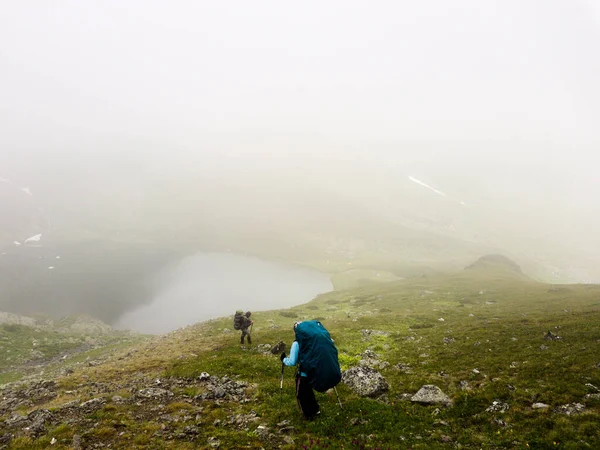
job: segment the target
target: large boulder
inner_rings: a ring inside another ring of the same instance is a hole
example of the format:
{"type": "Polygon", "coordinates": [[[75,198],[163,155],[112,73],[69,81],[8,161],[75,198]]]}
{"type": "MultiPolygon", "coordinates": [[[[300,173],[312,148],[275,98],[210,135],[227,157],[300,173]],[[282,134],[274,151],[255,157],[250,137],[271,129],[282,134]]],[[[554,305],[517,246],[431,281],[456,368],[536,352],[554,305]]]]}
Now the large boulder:
{"type": "Polygon", "coordinates": [[[434,385],[424,385],[416,394],[412,396],[411,401],[414,402],[429,405],[433,405],[440,404],[448,406],[452,403],[451,399],[438,387],[434,385]]]}
{"type": "Polygon", "coordinates": [[[375,370],[369,367],[362,366],[360,367],[354,367],[344,372],[342,377],[342,381],[351,388],[354,392],[363,397],[370,397],[374,398],[382,395],[389,390],[389,384],[381,374],[375,370]]]}

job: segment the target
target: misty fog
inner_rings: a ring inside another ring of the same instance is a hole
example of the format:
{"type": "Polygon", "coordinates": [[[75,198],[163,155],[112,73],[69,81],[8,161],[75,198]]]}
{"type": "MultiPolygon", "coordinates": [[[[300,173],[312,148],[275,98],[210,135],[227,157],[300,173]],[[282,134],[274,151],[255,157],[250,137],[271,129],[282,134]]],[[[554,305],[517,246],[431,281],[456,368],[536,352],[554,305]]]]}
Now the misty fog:
{"type": "MultiPolygon", "coordinates": [[[[271,1],[213,3],[137,1],[8,3],[0,15],[0,254],[0,310],[52,313],[89,312],[115,323],[124,312],[133,318],[161,302],[179,302],[181,298],[205,299],[199,284],[177,280],[171,286],[149,287],[144,280],[196,252],[231,252],[310,268],[329,274],[355,267],[385,269],[399,276],[458,269],[489,252],[505,254],[516,260],[528,275],[549,282],[600,282],[600,152],[600,8],[595,0],[458,1],[384,2],[345,1],[288,3],[271,1]],[[24,241],[41,233],[39,241],[24,241]]],[[[259,308],[301,303],[322,289],[317,275],[302,299],[280,291],[273,275],[273,303],[262,286],[252,301],[259,308]]],[[[184,269],[189,277],[204,281],[212,264],[202,263],[184,269]]],[[[245,298],[243,290],[221,294],[233,304],[213,314],[226,314],[245,298]]],[[[250,276],[232,262],[232,283],[243,287],[250,276]]]]}

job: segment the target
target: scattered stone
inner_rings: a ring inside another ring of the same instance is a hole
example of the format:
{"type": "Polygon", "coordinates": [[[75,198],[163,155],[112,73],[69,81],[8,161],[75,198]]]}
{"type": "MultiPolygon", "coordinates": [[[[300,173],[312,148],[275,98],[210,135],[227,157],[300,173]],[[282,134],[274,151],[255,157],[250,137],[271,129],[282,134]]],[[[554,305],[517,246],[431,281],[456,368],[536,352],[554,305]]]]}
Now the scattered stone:
{"type": "Polygon", "coordinates": [[[216,437],[212,436],[213,437],[209,437],[207,440],[208,443],[211,448],[219,448],[221,444],[219,440],[216,437]]]}
{"type": "Polygon", "coordinates": [[[441,442],[445,443],[449,443],[453,441],[451,437],[446,435],[441,435],[440,440],[441,438],[441,442]]]}
{"type": "Polygon", "coordinates": [[[360,419],[357,417],[350,419],[350,424],[354,426],[359,425],[363,425],[368,423],[368,420],[360,419]]]}
{"type": "Polygon", "coordinates": [[[342,381],[351,388],[354,392],[363,397],[378,397],[389,390],[389,384],[381,374],[374,369],[367,367],[353,367],[343,373],[342,381]]]}
{"type": "Polygon", "coordinates": [[[581,413],[585,410],[585,406],[579,403],[575,403],[571,404],[567,404],[559,406],[555,408],[554,407],[554,412],[564,414],[569,416],[581,413]]]}
{"type": "Polygon", "coordinates": [[[412,373],[412,369],[409,364],[403,363],[398,363],[398,364],[394,366],[394,368],[404,373],[408,374],[412,373]]]}
{"type": "Polygon", "coordinates": [[[492,422],[500,427],[507,427],[507,423],[503,420],[502,419],[494,418],[492,422]]]}
{"type": "Polygon", "coordinates": [[[559,336],[553,333],[550,330],[545,334],[544,339],[545,340],[560,340],[563,339],[559,336]]]}
{"type": "Polygon", "coordinates": [[[424,385],[411,399],[412,402],[430,405],[437,404],[442,404],[448,406],[452,404],[451,399],[438,387],[434,385],[424,385]]]}
{"type": "Polygon", "coordinates": [[[51,440],[50,444],[52,445],[56,444],[57,440],[57,439],[53,437],[51,440]]]}
{"type": "Polygon", "coordinates": [[[487,408],[485,412],[496,412],[503,413],[507,412],[510,408],[510,406],[506,403],[496,400],[497,401],[493,401],[492,405],[487,408]]]}
{"type": "Polygon", "coordinates": [[[438,321],[443,322],[446,320],[443,318],[439,318],[438,321]]]}
{"type": "Polygon", "coordinates": [[[147,388],[139,390],[136,397],[147,399],[158,398],[170,397],[174,395],[171,391],[161,388],[157,388],[151,387],[153,388],[147,388]]]}
{"type": "Polygon", "coordinates": [[[363,338],[368,339],[372,336],[376,336],[389,337],[390,333],[386,331],[364,329],[360,331],[363,337],[363,338]]]}
{"type": "Polygon", "coordinates": [[[545,409],[549,408],[549,405],[545,404],[546,403],[536,402],[538,403],[534,403],[532,406],[533,409],[545,409]]]}
{"type": "Polygon", "coordinates": [[[264,425],[260,425],[256,428],[256,432],[260,439],[261,438],[263,440],[267,439],[269,435],[269,429],[264,425]]]}
{"type": "Polygon", "coordinates": [[[198,377],[198,381],[202,382],[206,381],[210,379],[210,375],[206,372],[202,372],[198,377]]]}
{"type": "Polygon", "coordinates": [[[81,445],[81,436],[77,434],[76,433],[73,437],[72,442],[72,446],[74,450],[81,450],[82,446],[81,445]]]}
{"type": "Polygon", "coordinates": [[[476,368],[472,370],[472,373],[476,374],[480,374],[480,371],[476,368]]]}
{"type": "Polygon", "coordinates": [[[290,436],[286,435],[283,439],[285,443],[285,444],[290,445],[294,445],[295,443],[294,439],[290,436]]]}
{"type": "Polygon", "coordinates": [[[600,393],[594,393],[590,394],[586,394],[585,399],[588,400],[600,400],[600,393]]]}
{"type": "Polygon", "coordinates": [[[36,436],[41,434],[45,432],[46,430],[45,424],[52,419],[53,414],[49,411],[44,409],[39,409],[41,410],[36,410],[30,413],[27,417],[28,420],[31,421],[31,425],[25,429],[36,436]]]}
{"type": "Polygon", "coordinates": [[[271,353],[276,355],[281,354],[281,353],[286,351],[286,345],[283,341],[279,341],[277,344],[272,347],[271,352],[271,353]]]}
{"type": "Polygon", "coordinates": [[[461,390],[466,391],[471,389],[469,384],[468,381],[464,380],[462,381],[460,381],[459,386],[461,390]]]}
{"type": "Polygon", "coordinates": [[[544,351],[548,349],[549,347],[545,345],[542,344],[539,348],[541,351],[544,351]]]}
{"type": "Polygon", "coordinates": [[[113,403],[120,404],[124,403],[125,401],[122,396],[116,395],[112,397],[111,400],[113,403]]]}
{"type": "Polygon", "coordinates": [[[597,387],[590,383],[587,383],[584,385],[592,391],[595,392],[600,392],[600,388],[599,390],[597,387]]]}
{"type": "Polygon", "coordinates": [[[225,334],[233,333],[232,332],[232,330],[228,328],[225,328],[221,331],[225,334]]]}
{"type": "Polygon", "coordinates": [[[98,409],[104,405],[105,401],[105,399],[101,398],[94,398],[92,399],[80,404],[79,407],[82,410],[86,412],[92,412],[98,409]]]}
{"type": "Polygon", "coordinates": [[[447,345],[447,344],[451,344],[451,343],[455,342],[455,339],[451,337],[444,337],[443,342],[443,343],[447,345]]]}
{"type": "Polygon", "coordinates": [[[190,426],[185,426],[182,431],[184,435],[191,436],[195,436],[199,434],[199,428],[196,426],[188,425],[190,426]]]}

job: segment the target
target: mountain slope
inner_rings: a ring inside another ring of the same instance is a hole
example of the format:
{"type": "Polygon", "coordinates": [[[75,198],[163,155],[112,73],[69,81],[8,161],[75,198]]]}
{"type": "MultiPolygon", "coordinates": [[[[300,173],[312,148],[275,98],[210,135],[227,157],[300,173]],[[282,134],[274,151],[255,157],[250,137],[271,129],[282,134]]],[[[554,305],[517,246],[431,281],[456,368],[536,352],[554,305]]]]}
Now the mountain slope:
{"type": "MultiPolygon", "coordinates": [[[[42,389],[13,416],[16,410],[3,404],[0,432],[12,435],[12,448],[43,448],[55,439],[55,448],[67,448],[75,442],[87,446],[100,445],[118,448],[298,448],[398,448],[399,443],[409,448],[443,448],[460,444],[461,448],[596,448],[600,443],[600,400],[596,389],[600,386],[600,362],[597,350],[597,330],[600,323],[599,285],[551,286],[521,277],[506,277],[504,272],[465,270],[452,275],[424,277],[322,295],[307,304],[283,311],[256,312],[252,347],[240,349],[237,334],[231,334],[231,318],[209,321],[126,349],[97,366],[77,368],[73,374],[58,379],[55,387],[42,389]],[[390,390],[378,399],[361,398],[343,383],[337,388],[344,407],[340,411],[335,395],[317,395],[323,412],[313,423],[301,420],[295,406],[292,370],[285,370],[281,403],[279,397],[280,361],[264,344],[291,343],[293,321],[318,316],[331,332],[339,351],[343,370],[371,364],[388,380],[390,390]],[[424,385],[437,385],[453,402],[449,407],[424,406],[407,400],[424,385]],[[50,391],[52,399],[41,398],[50,391]],[[59,425],[68,419],[70,427],[59,425]]],[[[19,404],[24,394],[15,387],[4,388],[3,396],[19,404]]]]}

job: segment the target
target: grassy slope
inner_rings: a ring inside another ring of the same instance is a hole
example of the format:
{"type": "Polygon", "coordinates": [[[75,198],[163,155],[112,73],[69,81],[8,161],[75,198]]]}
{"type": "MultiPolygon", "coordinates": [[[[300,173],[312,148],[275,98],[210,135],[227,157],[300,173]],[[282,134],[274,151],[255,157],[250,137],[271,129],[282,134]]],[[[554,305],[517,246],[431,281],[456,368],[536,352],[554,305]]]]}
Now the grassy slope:
{"type": "Polygon", "coordinates": [[[82,401],[94,395],[91,388],[96,381],[112,386],[113,391],[102,395],[109,400],[102,410],[89,415],[90,423],[81,422],[69,428],[58,426],[36,440],[24,436],[13,441],[13,448],[45,448],[52,437],[59,439],[54,448],[67,448],[73,433],[82,434],[87,443],[101,442],[114,448],[206,448],[208,437],[218,437],[222,448],[270,448],[276,445],[260,440],[255,427],[261,423],[275,430],[279,420],[289,420],[296,431],[288,448],[389,448],[545,448],[598,448],[600,444],[600,402],[585,398],[587,382],[600,387],[599,351],[600,286],[571,285],[562,287],[550,287],[507,272],[473,270],[450,276],[412,279],[323,295],[309,303],[284,311],[255,313],[254,343],[292,342],[291,324],[298,318],[321,318],[336,341],[344,370],[358,363],[361,353],[371,348],[392,366],[381,371],[391,385],[386,402],[359,398],[342,384],[338,390],[345,407],[341,412],[333,396],[318,394],[323,413],[316,422],[303,422],[294,404],[293,370],[286,370],[282,408],[279,397],[280,364],[276,356],[240,348],[237,334],[224,333],[222,328],[231,327],[230,318],[208,322],[139,345],[134,353],[115,358],[99,366],[79,369],[60,381],[61,393],[49,407],[73,399],[66,391],[76,388],[82,401]],[[153,434],[163,426],[159,414],[132,404],[119,405],[111,403],[112,394],[130,395],[132,387],[156,377],[175,377],[188,382],[166,408],[182,419],[173,425],[179,430],[195,421],[189,411],[199,410],[192,397],[203,389],[192,380],[202,372],[238,378],[257,385],[249,389],[250,402],[241,404],[202,402],[200,434],[194,439],[165,440],[153,434]],[[402,400],[401,394],[415,392],[424,384],[436,384],[454,400],[451,408],[424,407],[402,400]],[[586,413],[569,417],[546,410],[532,410],[533,402],[544,402],[553,407],[568,403],[586,403],[586,413]],[[241,429],[223,425],[230,414],[248,413],[254,410],[260,421],[241,429]],[[495,399],[511,405],[506,414],[485,412],[495,399]],[[389,331],[389,336],[362,337],[361,329],[389,331]],[[563,337],[560,341],[543,341],[543,334],[549,330],[563,337]],[[399,362],[411,365],[412,373],[403,373],[392,367],[399,362]],[[471,390],[460,390],[459,382],[468,380],[471,390]],[[452,337],[455,341],[445,344],[444,337],[452,337]],[[351,425],[351,418],[363,421],[351,425]],[[493,421],[500,418],[506,426],[493,421]],[[442,442],[450,437],[452,444],[442,442]]]}

